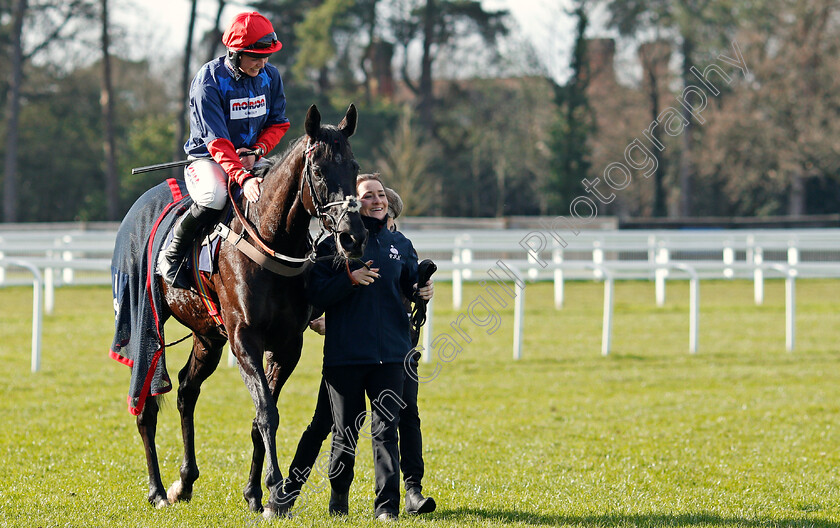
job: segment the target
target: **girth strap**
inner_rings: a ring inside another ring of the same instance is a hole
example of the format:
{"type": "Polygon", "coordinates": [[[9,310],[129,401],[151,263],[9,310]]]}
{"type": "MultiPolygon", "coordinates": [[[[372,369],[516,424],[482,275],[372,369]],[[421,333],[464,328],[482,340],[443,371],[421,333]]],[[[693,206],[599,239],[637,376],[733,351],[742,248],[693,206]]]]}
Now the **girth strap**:
{"type": "Polygon", "coordinates": [[[222,238],[262,267],[276,274],[286,277],[293,277],[298,276],[306,272],[313,263],[314,252],[308,256],[303,258],[288,257],[277,253],[273,255],[267,255],[258,249],[248,241],[244,239],[242,234],[233,233],[227,225],[220,223],[216,226],[216,230],[222,238]],[[291,265],[281,262],[281,259],[291,264],[291,265]]]}

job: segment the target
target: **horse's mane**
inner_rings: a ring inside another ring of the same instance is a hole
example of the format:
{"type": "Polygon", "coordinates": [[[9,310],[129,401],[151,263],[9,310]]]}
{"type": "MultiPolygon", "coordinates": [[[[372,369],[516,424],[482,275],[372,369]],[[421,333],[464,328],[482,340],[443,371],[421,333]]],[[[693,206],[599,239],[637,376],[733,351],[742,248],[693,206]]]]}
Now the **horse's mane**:
{"type": "Polygon", "coordinates": [[[301,143],[305,136],[301,136],[292,141],[281,154],[266,158],[266,162],[261,164],[259,167],[255,168],[254,174],[259,177],[264,177],[268,175],[276,165],[281,163],[290,156],[292,151],[301,143]]]}
{"type": "MultiPolygon", "coordinates": [[[[334,156],[333,146],[337,145],[340,151],[342,146],[347,144],[347,138],[335,125],[322,125],[319,134],[318,141],[324,144],[329,157],[334,156]]],[[[267,158],[266,162],[257,167],[254,174],[259,177],[264,177],[271,173],[272,169],[278,164],[283,163],[306,137],[305,135],[297,138],[289,143],[285,150],[280,154],[267,158]]]]}

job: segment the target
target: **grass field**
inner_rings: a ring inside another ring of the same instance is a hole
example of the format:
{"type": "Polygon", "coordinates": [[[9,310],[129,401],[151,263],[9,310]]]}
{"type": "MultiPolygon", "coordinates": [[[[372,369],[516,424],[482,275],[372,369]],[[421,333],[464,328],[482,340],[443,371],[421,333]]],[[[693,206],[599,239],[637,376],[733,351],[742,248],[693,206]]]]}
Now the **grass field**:
{"type": "MultiPolygon", "coordinates": [[[[427,472],[423,489],[438,500],[438,512],[419,518],[401,517],[399,523],[407,526],[754,527],[840,527],[840,320],[840,281],[798,281],[797,349],[791,354],[784,351],[784,287],[781,281],[768,281],[764,306],[754,307],[750,282],[702,282],[699,354],[688,355],[688,284],[671,283],[666,307],[655,307],[653,285],[646,282],[617,283],[612,355],[600,356],[602,285],[569,282],[564,310],[554,311],[550,284],[528,286],[523,360],[511,360],[512,308],[501,312],[502,325],[492,336],[469,322],[463,325],[472,339],[451,362],[423,365],[426,375],[439,364],[439,376],[419,389],[427,472]]],[[[248,469],[253,406],[237,371],[223,365],[205,385],[196,411],[198,458],[202,472],[192,502],[154,511],[148,504],[144,452],[125,401],[130,371],[106,356],[114,328],[109,288],[87,287],[58,289],[55,314],[44,318],[42,372],[30,374],[31,288],[0,288],[0,526],[147,527],[252,526],[261,518],[248,511],[241,495],[248,469]]],[[[304,358],[280,398],[279,455],[284,472],[313,409],[319,380],[320,339],[308,332],[304,358]]],[[[292,518],[263,524],[287,526],[377,525],[372,518],[373,478],[369,444],[362,443],[347,522],[327,517],[328,488],[315,480],[292,518]]],[[[173,393],[160,419],[158,445],[165,484],[175,481],[180,463],[180,431],[173,393]]],[[[438,284],[434,329],[441,333],[459,315],[450,308],[451,291],[446,284],[438,284]]],[[[185,342],[167,351],[169,371],[174,378],[189,349],[185,342]]],[[[485,291],[470,285],[463,296],[468,301],[485,291]]],[[[184,335],[182,328],[167,326],[169,341],[184,335]]]]}

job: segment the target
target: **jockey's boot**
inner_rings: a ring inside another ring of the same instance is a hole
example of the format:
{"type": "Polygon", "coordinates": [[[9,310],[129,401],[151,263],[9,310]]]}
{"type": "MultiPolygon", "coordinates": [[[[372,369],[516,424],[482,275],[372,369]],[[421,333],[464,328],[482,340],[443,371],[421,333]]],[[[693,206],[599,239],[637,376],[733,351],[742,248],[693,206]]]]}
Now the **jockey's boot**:
{"type": "Polygon", "coordinates": [[[198,231],[215,219],[218,211],[198,205],[194,203],[189,210],[185,212],[173,229],[173,236],[170,245],[159,254],[157,265],[160,274],[168,285],[180,288],[189,288],[189,282],[186,278],[180,279],[178,275],[183,258],[192,245],[198,231]]]}

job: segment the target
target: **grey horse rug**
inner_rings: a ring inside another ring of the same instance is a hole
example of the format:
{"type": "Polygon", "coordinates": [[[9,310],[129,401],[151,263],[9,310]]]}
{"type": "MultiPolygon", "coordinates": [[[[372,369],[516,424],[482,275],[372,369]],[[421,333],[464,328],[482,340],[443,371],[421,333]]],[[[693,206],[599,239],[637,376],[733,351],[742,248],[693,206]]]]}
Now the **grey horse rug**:
{"type": "Polygon", "coordinates": [[[162,394],[171,390],[172,384],[166,368],[163,326],[166,318],[162,314],[163,298],[159,281],[155,279],[155,268],[158,255],[174,222],[193,203],[182,180],[169,179],[145,192],[131,208],[119,227],[111,267],[112,289],[115,314],[115,334],[109,353],[110,357],[130,367],[131,377],[128,398],[128,411],[135,415],[140,414],[148,397],[162,394]]]}

